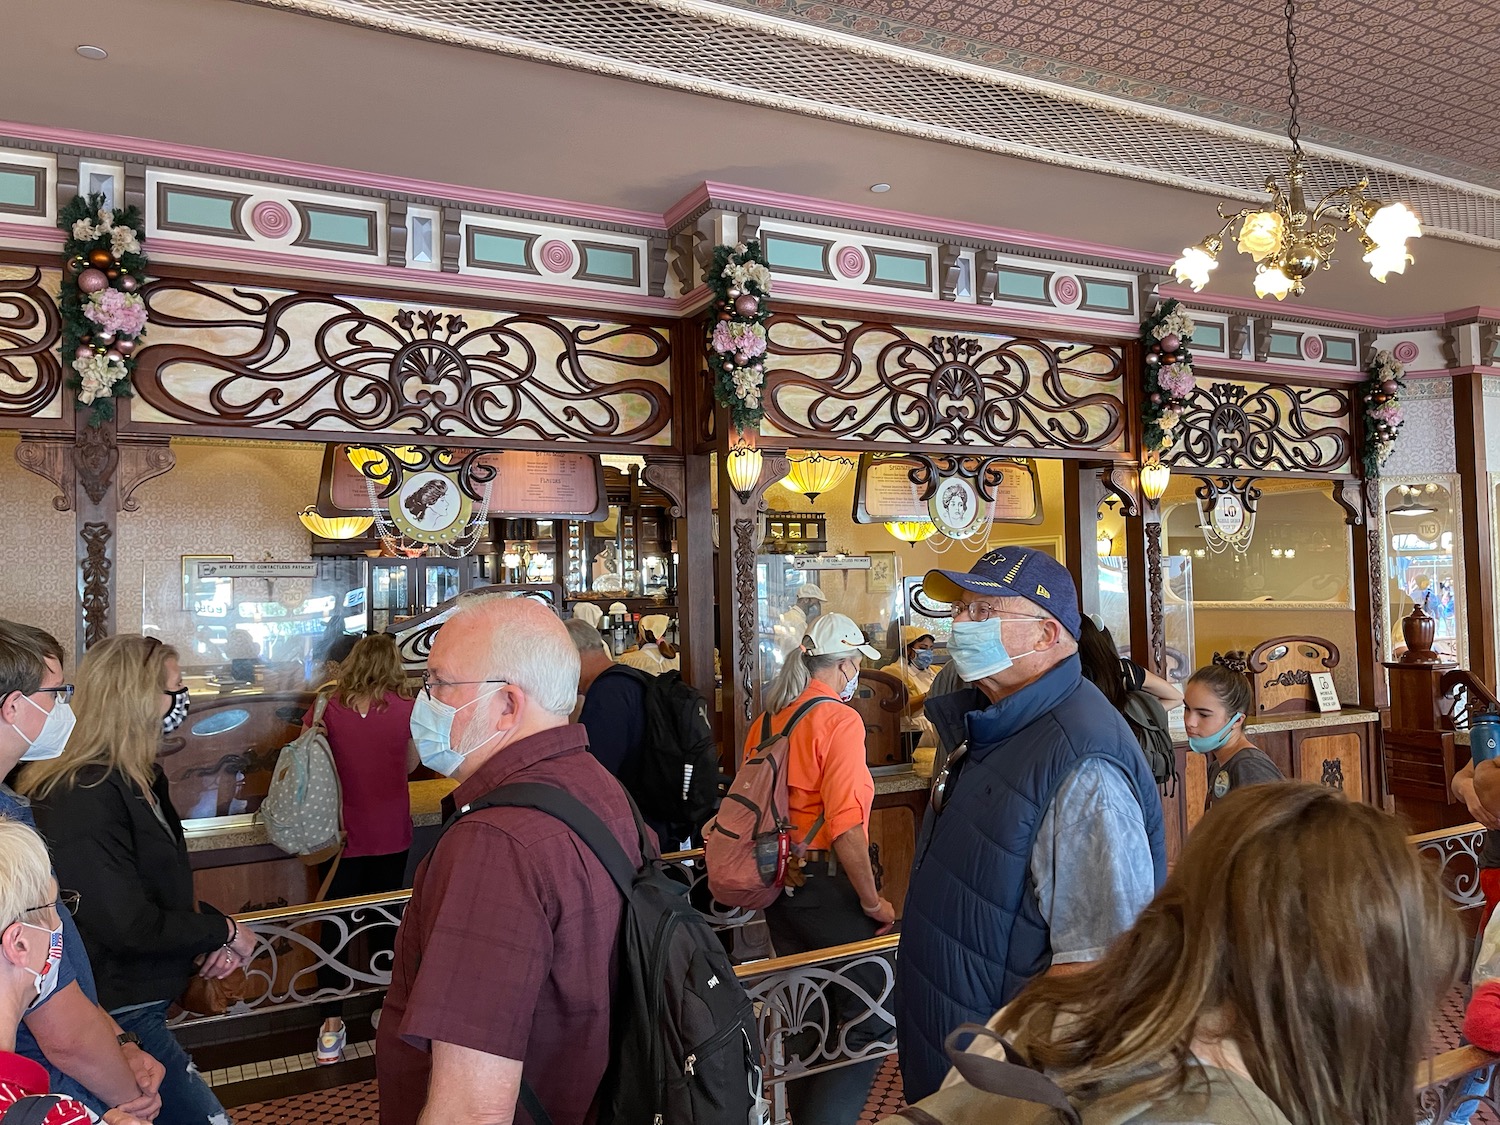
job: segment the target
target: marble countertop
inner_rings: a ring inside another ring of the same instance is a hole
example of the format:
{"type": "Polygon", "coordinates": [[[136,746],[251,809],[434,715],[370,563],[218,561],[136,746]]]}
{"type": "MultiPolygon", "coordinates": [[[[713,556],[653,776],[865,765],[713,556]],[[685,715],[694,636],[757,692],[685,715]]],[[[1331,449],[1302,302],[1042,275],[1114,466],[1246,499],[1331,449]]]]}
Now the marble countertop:
{"type": "MultiPolygon", "coordinates": [[[[1345,708],[1337,712],[1297,714],[1278,717],[1252,718],[1246,722],[1246,733],[1251,736],[1286,731],[1379,722],[1379,713],[1355,708],[1345,708]]],[[[1170,712],[1170,731],[1175,741],[1186,742],[1186,734],[1182,724],[1182,708],[1170,712]]]]}
{"type": "Polygon", "coordinates": [[[930,778],[918,775],[910,764],[898,766],[877,767],[873,770],[876,796],[927,789],[930,785],[930,778]]]}
{"type": "MultiPolygon", "coordinates": [[[[183,827],[189,853],[269,846],[265,827],[255,815],[248,814],[186,821],[183,827]]],[[[435,825],[441,822],[441,802],[458,784],[450,779],[432,779],[409,783],[413,826],[419,827],[435,825]]]]}

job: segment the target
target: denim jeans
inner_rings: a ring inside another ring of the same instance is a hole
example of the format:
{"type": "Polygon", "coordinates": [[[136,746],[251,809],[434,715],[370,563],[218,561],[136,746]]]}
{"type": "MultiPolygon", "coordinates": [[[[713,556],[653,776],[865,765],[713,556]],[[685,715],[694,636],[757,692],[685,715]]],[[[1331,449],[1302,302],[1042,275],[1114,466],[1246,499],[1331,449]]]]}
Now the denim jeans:
{"type": "MultiPolygon", "coordinates": [[[[231,1125],[229,1116],[200,1074],[189,1056],[166,1025],[168,1001],[123,1009],[110,1013],[122,1029],[139,1037],[141,1049],[159,1062],[165,1071],[159,1090],[163,1107],[153,1125],[231,1125]]],[[[69,1077],[53,1083],[53,1091],[77,1098],[102,1115],[107,1108],[69,1077]]]]}

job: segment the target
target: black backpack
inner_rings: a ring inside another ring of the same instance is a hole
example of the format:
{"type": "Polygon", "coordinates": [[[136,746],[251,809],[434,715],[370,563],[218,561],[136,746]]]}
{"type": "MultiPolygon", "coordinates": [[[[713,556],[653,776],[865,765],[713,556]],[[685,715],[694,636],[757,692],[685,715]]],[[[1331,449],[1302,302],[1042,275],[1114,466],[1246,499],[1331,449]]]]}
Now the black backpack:
{"type": "MultiPolygon", "coordinates": [[[[46,1119],[61,1105],[72,1103],[71,1108],[77,1108],[78,1104],[68,1097],[60,1094],[35,1094],[22,1096],[0,1112],[0,1121],[7,1125],[44,1125],[46,1119]]],[[[81,1118],[70,1118],[70,1120],[84,1120],[81,1118]]]]}
{"type": "Polygon", "coordinates": [[[642,746],[632,775],[622,779],[645,815],[660,824],[681,828],[684,836],[697,833],[717,810],[719,791],[719,759],[706,700],[674,670],[655,675],[627,665],[617,665],[644,686],[644,724],[642,746]]]}
{"type": "Polygon", "coordinates": [[[1165,709],[1157,698],[1141,690],[1127,692],[1123,713],[1128,724],[1135,735],[1158,787],[1169,797],[1172,793],[1172,786],[1177,779],[1174,743],[1169,728],[1169,720],[1165,709]]]}
{"type": "MultiPolygon", "coordinates": [[[[761,1043],[752,1006],[717,935],[688,900],[686,886],[666,874],[632,802],[645,863],[637,871],[613,834],[593,812],[566,791],[539,783],[519,783],[500,787],[454,813],[443,826],[443,832],[467,812],[494,807],[534,808],[565,823],[593,852],[625,897],[617,988],[613,1006],[611,1059],[600,1089],[600,1125],[746,1125],[761,1095],[761,1043]]],[[[519,1100],[536,1125],[551,1125],[550,1119],[524,1079],[519,1100]]]]}

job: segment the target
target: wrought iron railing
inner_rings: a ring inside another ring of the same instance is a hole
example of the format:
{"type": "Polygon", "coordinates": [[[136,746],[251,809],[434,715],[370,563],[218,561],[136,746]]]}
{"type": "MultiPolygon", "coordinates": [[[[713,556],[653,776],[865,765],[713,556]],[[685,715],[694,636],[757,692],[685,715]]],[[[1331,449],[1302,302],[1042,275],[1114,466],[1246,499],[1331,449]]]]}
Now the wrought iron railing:
{"type": "Polygon", "coordinates": [[[864,941],[740,966],[735,970],[755,1006],[767,1058],[762,1087],[769,1104],[771,1125],[786,1125],[789,1119],[785,1083],[791,1079],[885,1057],[896,1051],[893,1008],[894,966],[900,935],[892,934],[864,941]]]}
{"type": "Polygon", "coordinates": [[[1438,711],[1449,730],[1468,730],[1473,716],[1482,712],[1500,712],[1500,701],[1487,685],[1466,669],[1454,669],[1444,674],[1439,681],[1438,711]]]}
{"type": "MultiPolygon", "coordinates": [[[[177,1022],[200,1022],[245,1016],[270,1007],[292,1008],[383,992],[391,980],[393,937],[412,892],[404,891],[239,914],[237,921],[257,934],[257,949],[247,970],[243,996],[221,1015],[184,1014],[177,1022]],[[340,982],[336,985],[320,985],[317,973],[321,967],[340,982]]],[[[730,930],[750,924],[759,916],[754,911],[725,907],[713,900],[708,890],[701,848],[664,855],[667,872],[687,886],[690,899],[716,930],[730,930]]]]}
{"type": "Polygon", "coordinates": [[[1441,1054],[1423,1064],[1418,1073],[1415,1121],[1422,1123],[1443,1123],[1458,1119],[1469,1121],[1482,1109],[1488,1109],[1491,1115],[1500,1114],[1494,1082],[1497,1058],[1471,1045],[1441,1054]]]}
{"type": "Polygon", "coordinates": [[[1484,902],[1479,883],[1479,855],[1487,831],[1477,822],[1408,837],[1409,842],[1425,857],[1436,863],[1445,892],[1456,910],[1464,911],[1482,908],[1484,902]]]}

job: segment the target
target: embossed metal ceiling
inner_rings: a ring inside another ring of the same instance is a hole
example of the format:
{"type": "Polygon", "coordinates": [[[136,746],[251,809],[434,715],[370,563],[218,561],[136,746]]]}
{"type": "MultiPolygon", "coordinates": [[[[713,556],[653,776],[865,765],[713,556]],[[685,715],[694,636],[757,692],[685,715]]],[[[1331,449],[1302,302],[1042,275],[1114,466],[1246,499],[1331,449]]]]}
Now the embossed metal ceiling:
{"type": "MultiPolygon", "coordinates": [[[[1283,82],[1279,7],[1260,0],[1009,0],[865,0],[857,6],[781,0],[245,0],[428,39],[495,51],[979,148],[1247,199],[1260,198],[1264,176],[1281,168],[1283,82]]],[[[1477,0],[1387,0],[1378,10],[1352,0],[1325,0],[1303,16],[1305,142],[1312,141],[1312,186],[1342,184],[1368,172],[1376,196],[1406,199],[1422,214],[1431,233],[1500,247],[1500,161],[1472,139],[1491,137],[1499,83],[1479,61],[1493,52],[1500,13],[1477,0]]]]}

